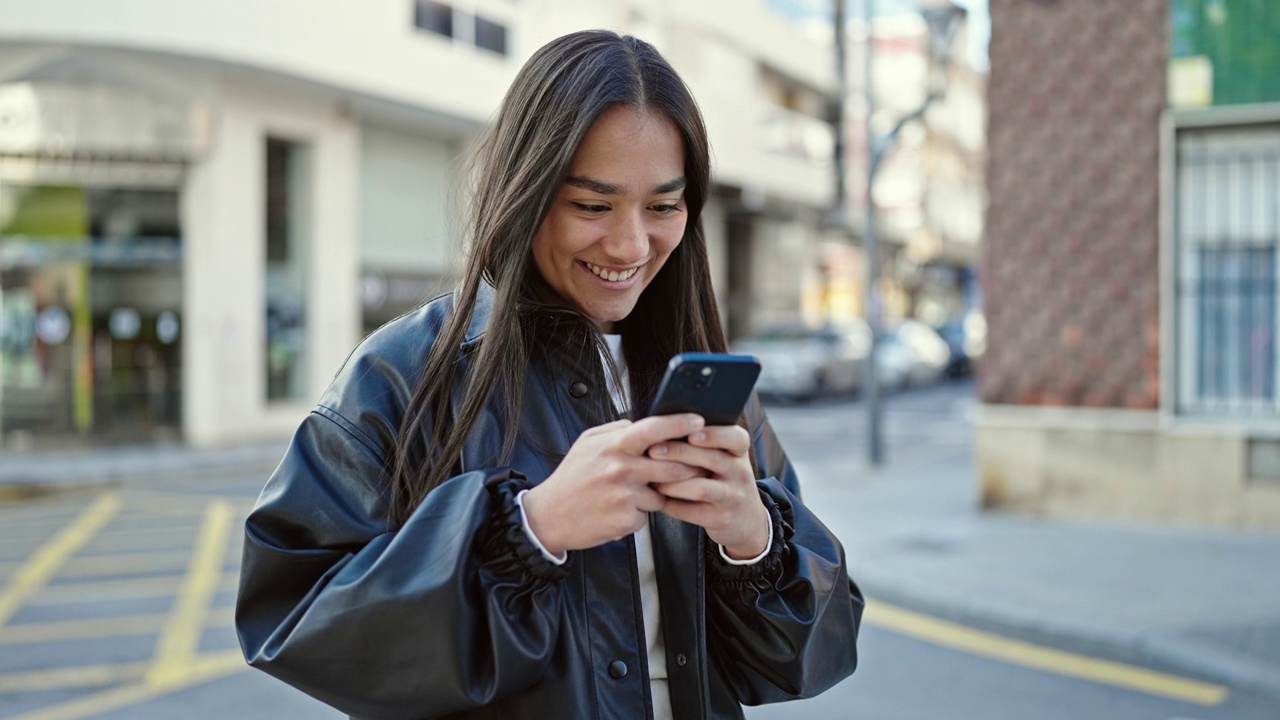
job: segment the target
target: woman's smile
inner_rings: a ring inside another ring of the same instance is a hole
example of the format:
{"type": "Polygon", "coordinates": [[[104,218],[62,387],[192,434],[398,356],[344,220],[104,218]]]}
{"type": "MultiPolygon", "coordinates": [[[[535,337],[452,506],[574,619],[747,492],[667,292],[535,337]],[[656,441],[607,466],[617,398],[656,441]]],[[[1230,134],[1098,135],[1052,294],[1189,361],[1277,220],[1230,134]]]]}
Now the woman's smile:
{"type": "Polygon", "coordinates": [[[641,268],[640,266],[623,269],[614,269],[584,261],[580,261],[582,266],[603,282],[611,289],[626,289],[632,285],[628,281],[632,280],[641,268]]]}

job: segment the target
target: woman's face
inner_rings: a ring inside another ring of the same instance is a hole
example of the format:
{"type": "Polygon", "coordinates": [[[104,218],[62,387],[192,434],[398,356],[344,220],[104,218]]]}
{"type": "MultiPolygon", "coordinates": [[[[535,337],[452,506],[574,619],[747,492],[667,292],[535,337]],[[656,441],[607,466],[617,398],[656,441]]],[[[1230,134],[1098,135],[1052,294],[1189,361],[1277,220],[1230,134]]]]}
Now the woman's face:
{"type": "Polygon", "coordinates": [[[572,161],[569,173],[533,241],[533,256],[537,269],[556,291],[594,321],[603,332],[612,332],[613,324],[628,316],[643,292],[681,241],[687,220],[683,193],[685,185],[683,144],[675,125],[663,115],[618,105],[602,114],[585,136],[572,161]]]}

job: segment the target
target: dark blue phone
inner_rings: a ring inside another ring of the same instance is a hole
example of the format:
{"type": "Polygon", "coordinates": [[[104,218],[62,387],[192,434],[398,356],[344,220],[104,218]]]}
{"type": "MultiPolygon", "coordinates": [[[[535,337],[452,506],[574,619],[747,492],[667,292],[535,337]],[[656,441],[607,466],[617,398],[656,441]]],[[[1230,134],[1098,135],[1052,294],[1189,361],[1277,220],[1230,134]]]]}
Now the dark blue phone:
{"type": "Polygon", "coordinates": [[[708,425],[735,425],[749,398],[761,369],[758,359],[749,355],[721,353],[689,353],[676,354],[670,361],[657,392],[649,415],[662,415],[690,412],[702,415],[708,425]]]}

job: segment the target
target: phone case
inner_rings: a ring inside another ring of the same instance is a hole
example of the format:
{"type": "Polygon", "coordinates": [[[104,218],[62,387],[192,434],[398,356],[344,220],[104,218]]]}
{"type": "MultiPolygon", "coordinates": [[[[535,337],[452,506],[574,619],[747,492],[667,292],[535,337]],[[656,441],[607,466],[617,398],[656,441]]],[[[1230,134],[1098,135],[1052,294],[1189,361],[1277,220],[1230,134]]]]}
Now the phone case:
{"type": "Polygon", "coordinates": [[[708,425],[732,425],[736,423],[749,398],[761,368],[759,361],[754,356],[722,353],[682,353],[672,358],[660,385],[650,415],[659,415],[692,412],[703,416],[708,425]]]}

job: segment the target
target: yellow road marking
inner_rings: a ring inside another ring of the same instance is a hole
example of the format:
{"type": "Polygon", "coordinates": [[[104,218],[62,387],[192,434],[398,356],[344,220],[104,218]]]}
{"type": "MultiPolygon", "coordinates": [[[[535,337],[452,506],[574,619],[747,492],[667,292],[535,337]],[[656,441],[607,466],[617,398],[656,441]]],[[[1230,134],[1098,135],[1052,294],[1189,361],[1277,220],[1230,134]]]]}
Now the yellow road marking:
{"type": "Polygon", "coordinates": [[[141,678],[146,672],[146,662],[125,663],[90,666],[68,667],[0,675],[0,693],[29,692],[70,688],[112,685],[141,678]]]}
{"type": "Polygon", "coordinates": [[[52,525],[62,524],[72,519],[72,513],[59,511],[51,513],[41,514],[10,512],[5,513],[4,524],[4,530],[0,532],[0,538],[23,537],[32,529],[52,525]]]}
{"type": "MultiPolygon", "coordinates": [[[[71,582],[63,582],[47,585],[39,597],[29,601],[27,605],[44,605],[98,602],[105,599],[136,599],[142,597],[169,595],[177,590],[183,577],[175,574],[110,580],[87,580],[71,582]]],[[[223,575],[219,581],[218,592],[238,590],[238,572],[230,572],[223,575]]]]}
{"type": "MultiPolygon", "coordinates": [[[[123,510],[119,516],[120,523],[115,527],[103,530],[100,539],[117,538],[130,538],[138,536],[154,536],[161,533],[178,533],[191,534],[196,528],[196,523],[190,519],[184,518],[173,519],[169,524],[159,525],[154,523],[154,516],[140,515],[130,510],[123,510]]],[[[2,520],[5,526],[0,529],[0,546],[30,538],[33,528],[9,527],[9,518],[2,520]]],[[[132,495],[129,499],[129,507],[135,506],[132,495]]],[[[41,527],[49,527],[50,523],[40,523],[41,527]]]]}
{"type": "MultiPolygon", "coordinates": [[[[10,625],[0,629],[0,645],[11,645],[89,639],[158,633],[164,625],[168,616],[164,614],[145,614],[92,619],[70,620],[10,625]]],[[[211,610],[206,620],[206,627],[231,627],[234,622],[234,609],[229,607],[211,610]]],[[[8,677],[0,673],[0,678],[8,677]]]]}
{"type": "Polygon", "coordinates": [[[152,688],[183,684],[194,671],[194,661],[207,616],[222,577],[228,542],[231,533],[232,517],[230,505],[226,501],[214,500],[209,504],[194,547],[186,575],[165,627],[156,645],[156,651],[146,681],[152,688]]]}
{"type": "Polygon", "coordinates": [[[30,597],[38,592],[66,561],[68,557],[76,553],[118,513],[120,506],[118,495],[112,491],[103,495],[52,539],[42,546],[19,568],[0,594],[0,626],[5,625],[30,597]]]}
{"type": "Polygon", "coordinates": [[[131,524],[125,528],[103,531],[94,547],[104,548],[109,547],[108,552],[134,544],[140,540],[143,547],[154,547],[164,542],[160,539],[169,535],[176,535],[182,538],[188,537],[193,531],[194,523],[184,521],[181,525],[156,527],[137,524],[131,524]]]}
{"type": "Polygon", "coordinates": [[[62,578],[77,577],[96,577],[143,572],[152,572],[182,569],[191,554],[184,552],[159,551],[155,552],[108,555],[97,555],[77,558],[68,562],[60,574],[62,578]]]}
{"type": "Polygon", "coordinates": [[[1222,686],[1044,647],[1000,636],[881,603],[868,603],[864,618],[871,624],[938,645],[1015,664],[1122,688],[1207,706],[1220,704],[1228,695],[1229,689],[1222,686]]]}
{"type": "Polygon", "coordinates": [[[243,516],[248,514],[256,504],[256,500],[245,500],[242,496],[213,494],[211,493],[192,496],[163,492],[139,491],[130,498],[136,499],[136,503],[131,501],[131,505],[139,511],[150,516],[183,517],[202,515],[208,501],[216,499],[229,502],[236,514],[243,516]]]}
{"type": "Polygon", "coordinates": [[[8,720],[76,720],[144,702],[191,686],[231,675],[247,668],[239,651],[225,651],[196,658],[181,684],[160,686],[144,681],[97,693],[72,701],[11,718],[8,720]]]}

